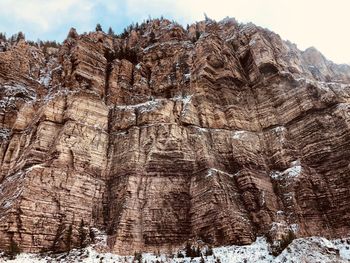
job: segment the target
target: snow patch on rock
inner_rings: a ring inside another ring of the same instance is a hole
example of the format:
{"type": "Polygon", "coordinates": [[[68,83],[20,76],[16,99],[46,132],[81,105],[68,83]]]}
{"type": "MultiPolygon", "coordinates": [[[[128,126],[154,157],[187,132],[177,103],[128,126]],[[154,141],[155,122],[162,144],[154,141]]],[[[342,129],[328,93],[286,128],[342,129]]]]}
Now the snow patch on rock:
{"type": "Polygon", "coordinates": [[[183,96],[179,95],[171,99],[171,100],[176,101],[181,101],[183,105],[181,113],[182,117],[187,112],[189,104],[190,104],[192,99],[193,95],[187,95],[183,96]]]}
{"type": "Polygon", "coordinates": [[[10,136],[11,130],[6,128],[0,128],[0,140],[8,140],[10,136]]]}
{"type": "MultiPolygon", "coordinates": [[[[221,263],[236,263],[240,262],[255,263],[274,263],[311,262],[336,262],[340,263],[350,261],[350,239],[342,239],[330,240],[320,237],[314,237],[295,239],[281,254],[276,257],[272,255],[270,246],[264,237],[259,237],[252,244],[243,246],[225,246],[213,248],[213,255],[209,256],[203,256],[204,262],[211,263],[215,263],[219,259],[221,263]]],[[[110,253],[105,253],[97,252],[92,246],[82,249],[72,249],[69,254],[65,253],[54,255],[40,255],[25,253],[19,254],[15,260],[9,260],[3,262],[23,263],[21,262],[36,263],[50,262],[54,263],[59,262],[63,263],[74,262],[96,263],[101,262],[105,263],[120,262],[125,262],[129,263],[134,262],[134,256],[122,256],[110,253]]],[[[190,257],[178,258],[175,254],[174,258],[164,254],[156,255],[152,253],[142,253],[142,262],[155,263],[155,262],[174,263],[198,263],[202,261],[201,257],[189,258],[190,257]]],[[[204,254],[205,248],[202,248],[202,254],[204,254]]]]}
{"type": "Polygon", "coordinates": [[[135,109],[139,110],[140,113],[142,113],[154,110],[156,108],[160,105],[161,101],[164,101],[164,99],[153,99],[155,100],[145,101],[147,102],[131,105],[119,105],[115,106],[116,109],[127,110],[135,110],[135,109]]]}
{"type": "Polygon", "coordinates": [[[186,81],[190,81],[191,77],[191,73],[186,73],[188,74],[184,74],[184,80],[186,81]]]}
{"type": "Polygon", "coordinates": [[[239,172],[234,174],[231,174],[215,168],[209,168],[207,172],[206,177],[211,177],[217,173],[226,175],[232,178],[233,177],[239,175],[239,172]]]}
{"type": "Polygon", "coordinates": [[[244,131],[235,131],[233,135],[233,139],[242,139],[244,136],[246,132],[244,131]]]}
{"type": "Polygon", "coordinates": [[[14,108],[15,108],[15,101],[18,100],[23,100],[27,102],[36,100],[37,96],[36,97],[36,92],[31,88],[30,88],[23,84],[16,83],[14,84],[4,84],[2,87],[0,84],[0,95],[2,92],[2,97],[0,100],[0,108],[4,109],[9,107],[14,108]]]}
{"type": "Polygon", "coordinates": [[[339,250],[340,257],[349,261],[350,261],[350,239],[334,239],[336,240],[331,240],[332,244],[339,250]]]}
{"type": "Polygon", "coordinates": [[[270,173],[271,178],[278,180],[288,178],[293,178],[297,177],[301,174],[302,170],[302,167],[299,160],[298,160],[291,163],[292,167],[291,167],[287,169],[282,172],[278,171],[274,171],[270,173]]]}

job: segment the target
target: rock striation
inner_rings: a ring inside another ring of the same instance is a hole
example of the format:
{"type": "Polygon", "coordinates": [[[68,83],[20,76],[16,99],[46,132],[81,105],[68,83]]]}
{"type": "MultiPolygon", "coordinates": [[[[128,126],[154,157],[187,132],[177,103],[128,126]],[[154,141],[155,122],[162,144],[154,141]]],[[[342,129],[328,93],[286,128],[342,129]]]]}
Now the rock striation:
{"type": "Polygon", "coordinates": [[[251,24],[241,24],[233,19],[225,19],[219,22],[209,20],[190,25],[187,30],[165,19],[154,19],[116,37],[99,32],[78,35],[73,28],[60,48],[48,51],[21,40],[0,53],[0,249],[6,250],[11,242],[17,242],[23,251],[36,252],[49,250],[62,251],[82,244],[82,230],[90,233],[83,242],[93,242],[97,230],[105,232],[108,250],[121,254],[132,254],[136,251],[172,251],[190,240],[199,240],[215,246],[230,244],[243,245],[252,243],[262,234],[277,244],[291,233],[299,237],[318,235],[329,238],[342,238],[350,235],[350,66],[331,63],[314,47],[301,52],[294,44],[283,40],[275,33],[251,24]]]}

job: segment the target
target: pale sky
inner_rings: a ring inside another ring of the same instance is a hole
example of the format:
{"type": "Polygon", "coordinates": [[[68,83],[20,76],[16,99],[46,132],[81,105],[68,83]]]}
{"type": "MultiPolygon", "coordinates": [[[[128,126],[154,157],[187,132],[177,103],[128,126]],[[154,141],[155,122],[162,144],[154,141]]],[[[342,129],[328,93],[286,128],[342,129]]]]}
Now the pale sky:
{"type": "Polygon", "coordinates": [[[6,32],[8,36],[19,31],[23,31],[28,39],[56,40],[61,41],[65,38],[70,27],[75,27],[81,33],[94,30],[96,23],[100,23],[106,31],[110,25],[117,32],[121,32],[123,28],[133,22],[141,22],[149,17],[158,17],[162,15],[166,18],[173,19],[184,25],[204,19],[204,13],[218,21],[228,16],[234,17],[240,22],[252,22],[260,26],[268,28],[277,33],[283,38],[296,43],[301,50],[313,46],[320,50],[327,58],[337,63],[350,63],[350,0],[223,0],[0,0],[0,32],[6,32]]]}

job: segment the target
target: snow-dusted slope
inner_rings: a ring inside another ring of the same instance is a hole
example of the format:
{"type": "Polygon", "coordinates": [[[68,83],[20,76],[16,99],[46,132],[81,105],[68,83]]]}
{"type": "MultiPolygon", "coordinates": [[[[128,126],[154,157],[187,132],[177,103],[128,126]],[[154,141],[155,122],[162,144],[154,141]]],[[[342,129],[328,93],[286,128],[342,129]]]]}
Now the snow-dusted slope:
{"type": "MultiPolygon", "coordinates": [[[[303,238],[294,240],[281,254],[275,257],[270,253],[269,245],[264,238],[260,237],[255,242],[250,245],[244,246],[232,246],[213,248],[214,255],[202,258],[198,257],[192,259],[188,257],[182,258],[177,258],[176,256],[162,255],[157,256],[153,254],[146,253],[142,254],[142,262],[153,263],[159,262],[186,263],[196,263],[203,262],[214,263],[218,262],[225,263],[234,263],[238,262],[255,263],[269,263],[273,262],[280,263],[320,262],[324,263],[329,262],[350,262],[350,239],[339,239],[330,241],[324,238],[318,237],[303,238]]],[[[121,256],[109,253],[99,253],[91,247],[79,250],[75,249],[68,254],[60,254],[53,256],[41,256],[33,254],[24,253],[19,255],[15,260],[7,260],[0,258],[0,262],[26,263],[63,262],[61,263],[76,262],[96,263],[101,262],[135,262],[134,256],[121,256]]]]}

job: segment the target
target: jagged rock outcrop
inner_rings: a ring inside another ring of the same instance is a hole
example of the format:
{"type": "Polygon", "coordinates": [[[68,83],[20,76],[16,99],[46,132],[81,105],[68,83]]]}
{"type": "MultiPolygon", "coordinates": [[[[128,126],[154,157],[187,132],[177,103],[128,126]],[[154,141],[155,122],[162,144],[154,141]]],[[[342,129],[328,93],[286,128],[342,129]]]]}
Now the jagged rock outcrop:
{"type": "Polygon", "coordinates": [[[65,250],[69,246],[78,246],[82,221],[85,229],[106,231],[108,249],[121,254],[130,254],[136,251],[168,251],[181,246],[188,240],[202,240],[213,245],[234,244],[248,244],[263,234],[273,240],[281,240],[292,231],[298,236],[318,235],[333,238],[348,236],[350,229],[350,163],[350,68],[330,63],[315,48],[300,52],[295,45],[284,41],[274,33],[251,24],[239,24],[232,18],[220,22],[206,21],[191,25],[187,30],[167,20],[153,20],[138,27],[121,37],[113,37],[100,32],[79,35],[73,30],[58,50],[54,49],[48,54],[22,40],[0,54],[0,249],[6,249],[12,240],[18,243],[24,251],[65,250]]]}

